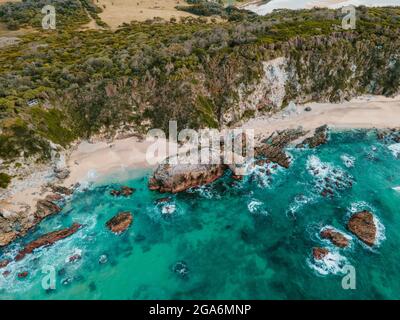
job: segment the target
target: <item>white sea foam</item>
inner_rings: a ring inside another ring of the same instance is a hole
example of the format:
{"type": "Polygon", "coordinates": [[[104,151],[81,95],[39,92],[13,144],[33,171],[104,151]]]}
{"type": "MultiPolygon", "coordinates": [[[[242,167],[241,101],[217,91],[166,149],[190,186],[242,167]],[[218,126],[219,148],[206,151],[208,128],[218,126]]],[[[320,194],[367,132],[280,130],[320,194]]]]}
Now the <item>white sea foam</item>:
{"type": "Polygon", "coordinates": [[[176,210],[176,205],[174,204],[164,204],[161,209],[162,214],[171,214],[175,212],[176,210]]]}
{"type": "Polygon", "coordinates": [[[311,175],[315,177],[316,187],[319,192],[323,192],[327,195],[333,195],[335,190],[345,189],[352,186],[353,181],[353,177],[339,167],[337,167],[329,163],[322,162],[316,155],[312,155],[308,158],[306,166],[308,171],[311,175]]]}
{"type": "Polygon", "coordinates": [[[257,199],[251,199],[247,206],[248,206],[249,213],[250,212],[254,214],[257,214],[268,215],[268,212],[265,207],[263,202],[257,199]]]}
{"type": "Polygon", "coordinates": [[[344,165],[348,168],[354,167],[355,161],[355,157],[351,156],[347,154],[345,154],[341,156],[341,160],[342,160],[344,165]]]}
{"type": "Polygon", "coordinates": [[[393,187],[392,189],[398,192],[400,192],[400,186],[396,187],[393,187]]]}
{"type": "Polygon", "coordinates": [[[308,266],[320,274],[323,275],[344,273],[343,267],[349,264],[347,258],[343,256],[337,251],[331,251],[326,256],[319,260],[314,259],[312,258],[308,258],[307,262],[308,266]]]}
{"type": "Polygon", "coordinates": [[[392,153],[395,158],[400,158],[400,143],[396,143],[396,144],[389,145],[388,148],[392,153]]]}

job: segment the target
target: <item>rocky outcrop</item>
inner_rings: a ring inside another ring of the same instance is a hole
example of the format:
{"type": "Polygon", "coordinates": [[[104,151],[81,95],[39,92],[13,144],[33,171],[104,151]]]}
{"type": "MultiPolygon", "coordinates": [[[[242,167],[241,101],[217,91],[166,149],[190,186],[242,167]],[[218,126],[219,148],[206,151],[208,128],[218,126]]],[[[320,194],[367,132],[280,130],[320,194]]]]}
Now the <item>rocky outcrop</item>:
{"type": "Polygon", "coordinates": [[[183,164],[173,165],[164,163],[159,165],[152,176],[149,181],[149,190],[156,190],[162,193],[168,192],[175,193],[184,191],[190,188],[208,184],[216,180],[222,176],[226,166],[219,164],[183,164]]]}
{"type": "Polygon", "coordinates": [[[325,125],[315,129],[315,132],[313,136],[305,139],[303,142],[297,145],[298,148],[303,148],[307,146],[310,148],[315,148],[321,145],[326,143],[328,139],[328,129],[327,125],[325,125]]]}
{"type": "Polygon", "coordinates": [[[62,186],[52,185],[51,187],[52,191],[58,194],[59,194],[67,196],[71,195],[73,192],[73,190],[69,188],[62,186]]]}
{"type": "Polygon", "coordinates": [[[127,186],[123,186],[119,189],[121,190],[114,189],[109,193],[113,196],[122,196],[127,197],[133,194],[136,190],[133,188],[127,186]]]}
{"type": "Polygon", "coordinates": [[[329,252],[329,250],[325,248],[324,248],[317,247],[313,248],[313,256],[315,260],[322,260],[329,252]]]}
{"type": "Polygon", "coordinates": [[[3,268],[4,268],[12,261],[8,259],[3,259],[5,260],[1,260],[0,263],[0,269],[3,268]]]}
{"type": "Polygon", "coordinates": [[[133,220],[133,215],[129,212],[122,212],[120,213],[119,213],[108,221],[106,222],[106,226],[113,232],[117,234],[119,234],[123,232],[129,227],[133,220]]]}
{"type": "MultiPolygon", "coordinates": [[[[2,232],[0,235],[0,247],[5,246],[16,239],[18,237],[18,233],[14,231],[10,231],[8,232],[2,232]]],[[[3,229],[2,227],[1,229],[3,229]]]]}
{"type": "Polygon", "coordinates": [[[349,239],[343,234],[331,228],[324,228],[320,233],[321,238],[330,240],[333,244],[341,248],[346,248],[349,244],[349,239]]]}
{"type": "Polygon", "coordinates": [[[36,249],[49,246],[56,242],[66,238],[77,232],[81,226],[80,224],[74,223],[71,227],[56,231],[48,233],[33,241],[29,243],[21,250],[20,250],[15,258],[16,261],[22,260],[26,255],[32,253],[36,249]]]}
{"type": "Polygon", "coordinates": [[[348,229],[358,237],[362,241],[369,246],[373,246],[375,244],[377,229],[375,223],[373,214],[371,212],[364,210],[366,211],[359,212],[351,216],[351,217],[348,223],[348,229]]]}
{"type": "Polygon", "coordinates": [[[290,165],[290,157],[286,154],[284,149],[292,142],[305,134],[305,132],[301,129],[291,129],[283,131],[276,132],[268,138],[264,140],[261,146],[255,148],[255,152],[256,156],[262,156],[275,163],[276,163],[285,168],[288,168],[290,165]]]}
{"type": "Polygon", "coordinates": [[[26,277],[30,274],[26,271],[25,271],[18,273],[17,276],[19,279],[27,278],[26,277]]]}
{"type": "Polygon", "coordinates": [[[36,208],[35,217],[37,220],[41,220],[46,217],[52,215],[61,211],[61,208],[48,198],[47,199],[39,200],[37,203],[36,208]]]}

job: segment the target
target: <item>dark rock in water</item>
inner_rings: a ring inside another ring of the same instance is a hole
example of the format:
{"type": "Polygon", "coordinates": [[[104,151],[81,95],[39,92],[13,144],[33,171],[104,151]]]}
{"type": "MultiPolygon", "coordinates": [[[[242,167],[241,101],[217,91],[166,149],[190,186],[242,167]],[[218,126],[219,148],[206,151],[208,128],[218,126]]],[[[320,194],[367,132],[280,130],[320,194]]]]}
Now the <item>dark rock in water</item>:
{"type": "Polygon", "coordinates": [[[37,220],[41,220],[46,217],[50,215],[52,215],[61,211],[61,208],[53,202],[49,200],[45,199],[43,200],[39,200],[37,203],[36,208],[35,217],[37,220]]]}
{"type": "Polygon", "coordinates": [[[188,276],[189,270],[186,263],[182,261],[178,261],[173,267],[173,272],[175,273],[182,278],[184,278],[188,276]]]}
{"type": "Polygon", "coordinates": [[[263,145],[255,148],[255,156],[264,156],[268,160],[278,164],[287,169],[290,165],[290,157],[286,154],[284,149],[288,146],[290,142],[294,141],[305,134],[304,130],[298,129],[284,130],[286,131],[275,132],[268,138],[263,141],[263,145]]]}
{"type": "Polygon", "coordinates": [[[366,211],[359,212],[351,216],[351,217],[348,223],[348,229],[358,237],[362,241],[368,245],[372,247],[375,243],[377,230],[374,220],[373,214],[371,212],[364,210],[366,211]]]}
{"type": "Polygon", "coordinates": [[[96,284],[94,282],[90,282],[89,287],[90,292],[93,292],[97,290],[96,284]]]}
{"type": "Polygon", "coordinates": [[[162,198],[156,199],[155,202],[157,204],[170,202],[172,199],[171,197],[164,197],[162,198]]]}
{"type": "Polygon", "coordinates": [[[122,186],[119,191],[115,189],[110,192],[110,194],[113,196],[122,196],[127,197],[133,194],[136,190],[133,188],[126,186],[122,186]]]}
{"type": "Polygon", "coordinates": [[[71,264],[72,263],[77,261],[81,259],[82,258],[80,254],[75,254],[71,256],[68,258],[68,260],[71,264]]]}
{"type": "Polygon", "coordinates": [[[106,222],[106,226],[113,232],[117,234],[124,232],[130,225],[133,221],[133,217],[131,213],[129,212],[120,212],[115,216],[108,221],[106,222]]]}
{"type": "Polygon", "coordinates": [[[208,184],[213,182],[222,176],[226,166],[219,164],[181,164],[173,165],[166,163],[161,163],[154,172],[152,177],[149,180],[149,190],[158,191],[162,193],[170,192],[172,193],[176,193],[184,191],[190,188],[196,187],[208,184]]]}
{"type": "Polygon", "coordinates": [[[27,277],[29,273],[26,271],[19,273],[17,275],[18,278],[22,279],[27,277]]]}
{"type": "Polygon", "coordinates": [[[0,263],[0,269],[5,267],[12,261],[8,259],[3,259],[5,260],[1,260],[0,263]]]}
{"type": "Polygon", "coordinates": [[[145,236],[141,235],[137,235],[134,240],[137,242],[140,242],[145,240],[147,238],[145,236]]]}
{"type": "Polygon", "coordinates": [[[341,233],[331,228],[325,228],[327,229],[323,229],[320,233],[320,235],[323,239],[327,239],[329,240],[335,245],[342,248],[346,247],[349,245],[349,241],[347,237],[346,237],[341,233]]]}
{"type": "Polygon", "coordinates": [[[329,250],[325,248],[324,248],[317,247],[313,248],[313,256],[315,260],[322,260],[329,252],[329,250]]]}
{"type": "Polygon", "coordinates": [[[236,180],[240,180],[238,181],[243,180],[243,176],[238,175],[234,175],[233,173],[232,178],[232,179],[236,180]]]}
{"type": "Polygon", "coordinates": [[[11,272],[8,270],[5,271],[1,274],[5,277],[9,277],[8,276],[11,272]]]}
{"type": "Polygon", "coordinates": [[[299,148],[303,148],[307,146],[311,148],[315,148],[321,145],[326,143],[328,139],[328,129],[327,125],[323,125],[325,126],[318,127],[315,131],[314,135],[311,137],[307,138],[301,143],[296,146],[299,148]]]}
{"type": "Polygon", "coordinates": [[[81,225],[75,222],[71,227],[56,231],[48,233],[33,241],[29,243],[21,250],[19,252],[15,258],[16,262],[24,258],[26,254],[32,253],[35,249],[49,246],[53,244],[58,241],[68,237],[78,231],[81,225]]]}

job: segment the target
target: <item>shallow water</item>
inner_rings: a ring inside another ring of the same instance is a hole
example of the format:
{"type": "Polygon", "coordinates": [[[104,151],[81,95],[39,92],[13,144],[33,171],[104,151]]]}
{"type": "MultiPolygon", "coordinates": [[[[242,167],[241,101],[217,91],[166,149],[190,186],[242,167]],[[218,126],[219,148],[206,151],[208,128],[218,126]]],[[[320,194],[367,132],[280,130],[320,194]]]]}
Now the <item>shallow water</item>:
{"type": "Polygon", "coordinates": [[[277,299],[399,299],[400,235],[400,192],[393,189],[400,185],[400,163],[389,144],[378,142],[373,132],[354,131],[343,133],[331,133],[329,143],[314,150],[287,150],[293,156],[293,165],[287,170],[277,168],[270,178],[259,169],[242,182],[232,182],[229,173],[222,179],[209,186],[172,196],[172,203],[155,205],[154,200],[165,196],[147,190],[148,171],[126,173],[131,179],[117,181],[111,176],[107,184],[93,186],[85,192],[78,192],[66,204],[62,213],[43,221],[32,234],[0,252],[0,259],[13,256],[20,246],[44,233],[69,226],[75,221],[84,224],[84,228],[69,238],[34,253],[2,270],[10,270],[11,274],[6,277],[0,275],[0,299],[277,299]],[[349,249],[336,249],[318,237],[319,230],[328,224],[346,233],[346,222],[351,212],[368,209],[374,212],[380,225],[379,244],[371,249],[353,237],[349,249]],[[113,235],[105,226],[105,222],[117,213],[130,210],[134,216],[133,224],[123,235],[113,235]],[[354,266],[356,271],[356,290],[342,290],[343,267],[347,264],[354,266]],[[324,246],[332,249],[331,260],[321,264],[315,264],[311,256],[313,246],[324,246]],[[137,192],[130,198],[114,198],[108,194],[111,188],[124,184],[136,188],[137,192]],[[42,284],[44,265],[55,269],[56,290],[44,290],[42,284]],[[321,196],[322,187],[330,183],[335,185],[333,198],[321,196]],[[83,258],[72,263],[67,261],[78,249],[83,258]],[[18,280],[17,275],[20,271],[30,271],[27,278],[18,280]],[[177,262],[185,263],[178,265],[185,273],[180,275],[174,268],[177,262]],[[105,263],[98,263],[101,255],[107,256],[105,263]]]}

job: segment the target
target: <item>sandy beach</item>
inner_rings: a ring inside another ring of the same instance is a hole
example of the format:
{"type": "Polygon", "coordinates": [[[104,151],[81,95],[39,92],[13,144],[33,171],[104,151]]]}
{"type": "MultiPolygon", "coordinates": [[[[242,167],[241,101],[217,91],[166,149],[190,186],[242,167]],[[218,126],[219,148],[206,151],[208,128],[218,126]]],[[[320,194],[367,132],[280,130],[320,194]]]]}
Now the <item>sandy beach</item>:
{"type": "Polygon", "coordinates": [[[389,128],[400,127],[400,96],[393,98],[389,98],[382,96],[363,96],[341,104],[323,103],[312,103],[297,106],[295,110],[284,110],[271,117],[254,118],[243,124],[243,128],[250,128],[255,130],[255,135],[268,136],[278,130],[298,128],[300,125],[305,130],[310,130],[311,132],[316,128],[325,124],[336,129],[358,129],[389,128]],[[305,107],[310,107],[312,111],[305,111],[305,107]]]}

